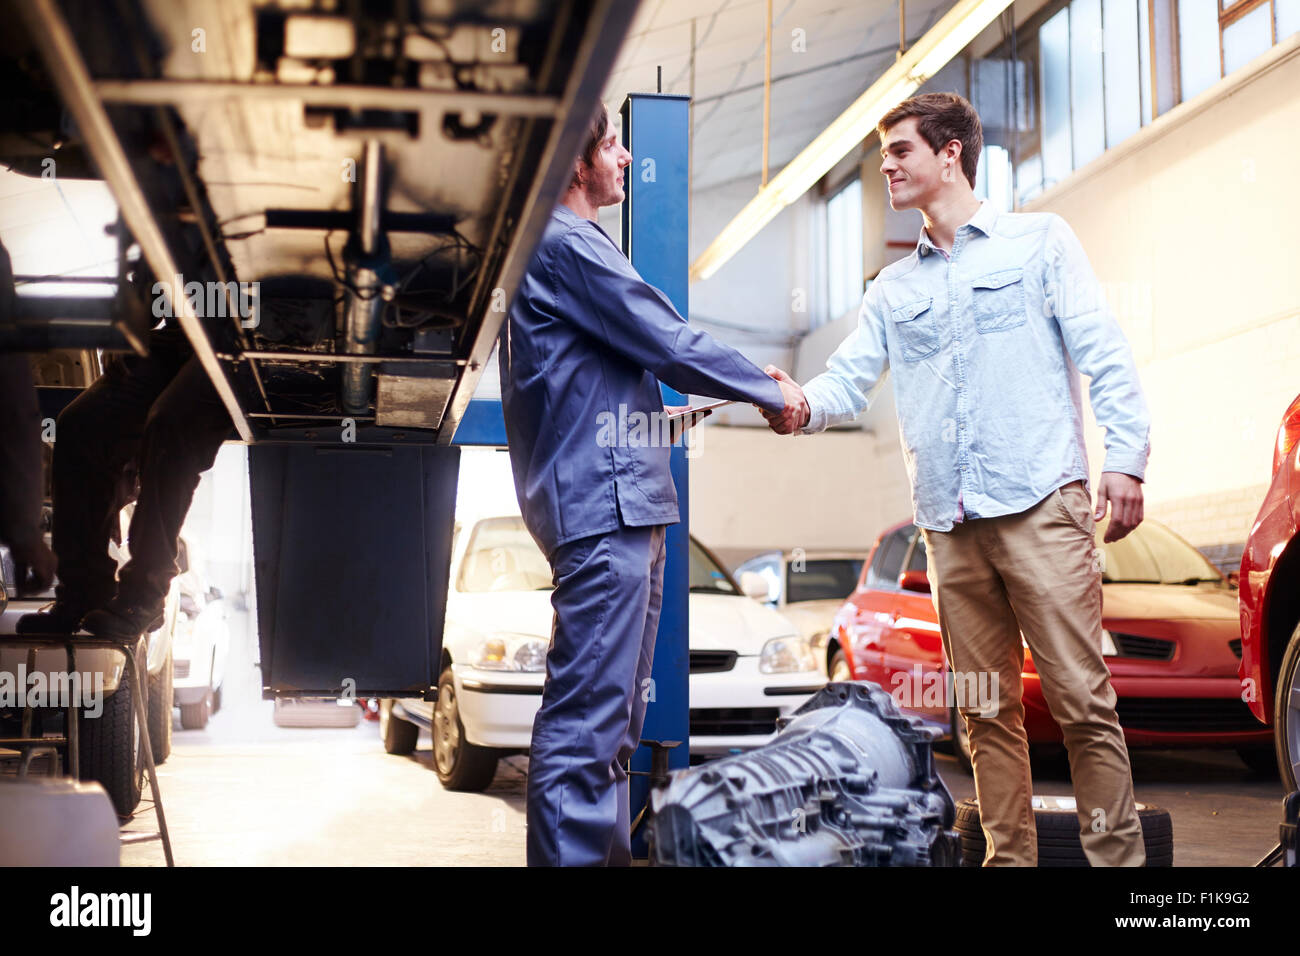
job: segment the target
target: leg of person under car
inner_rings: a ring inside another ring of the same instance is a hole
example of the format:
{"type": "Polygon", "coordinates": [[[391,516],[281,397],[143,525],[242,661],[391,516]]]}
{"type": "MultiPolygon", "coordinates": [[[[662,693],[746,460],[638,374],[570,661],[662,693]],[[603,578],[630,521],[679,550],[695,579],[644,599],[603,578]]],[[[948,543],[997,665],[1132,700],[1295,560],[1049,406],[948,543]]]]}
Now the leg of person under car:
{"type": "Polygon", "coordinates": [[[77,630],[87,612],[110,601],[116,591],[116,564],[108,552],[109,539],[116,537],[117,514],[127,499],[121,480],[125,469],[136,457],[149,409],[174,376],[184,358],[164,340],[152,335],[150,356],[125,355],[112,362],[98,380],[93,383],[63,410],[56,422],[52,463],[53,547],[59,563],[55,605],[41,613],[24,615],[17,624],[19,633],[66,633],[77,630]]]}
{"type": "Polygon", "coordinates": [[[597,866],[630,862],[626,776],[617,763],[631,754],[646,709],[639,680],[648,675],[662,596],[665,526],[629,528],[579,539],[559,547],[553,556],[555,618],[542,703],[534,720],[527,787],[527,864],[597,866]]]}
{"type": "Polygon", "coordinates": [[[232,429],[230,417],[197,357],[190,356],[153,404],[144,423],[139,453],[139,492],[128,534],[130,559],[121,569],[115,598],[85,616],[84,627],[98,636],[123,638],[141,633],[161,624],[163,605],[171,581],[178,571],[179,536],[201,474],[213,466],[217,453],[232,429]]]}

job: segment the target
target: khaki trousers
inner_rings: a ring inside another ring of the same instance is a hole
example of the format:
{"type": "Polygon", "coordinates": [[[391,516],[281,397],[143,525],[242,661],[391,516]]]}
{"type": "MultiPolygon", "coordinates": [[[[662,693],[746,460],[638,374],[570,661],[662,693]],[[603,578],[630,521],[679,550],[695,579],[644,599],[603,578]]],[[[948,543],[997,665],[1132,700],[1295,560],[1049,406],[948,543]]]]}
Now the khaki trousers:
{"type": "Polygon", "coordinates": [[[976,686],[991,686],[991,675],[997,674],[997,712],[980,713],[981,701],[956,699],[969,734],[981,823],[987,843],[984,865],[1037,865],[1037,839],[1031,802],[1032,781],[1022,699],[1023,636],[1031,651],[1050,713],[1062,728],[1074,785],[1083,848],[1092,866],[1144,866],[1144,841],[1136,810],[1127,750],[1115,711],[1116,698],[1101,650],[1101,579],[1090,496],[1081,481],[1057,489],[1026,512],[1001,517],[968,519],[947,532],[924,531],[930,580],[949,666],[956,676],[980,675],[976,686]]]}

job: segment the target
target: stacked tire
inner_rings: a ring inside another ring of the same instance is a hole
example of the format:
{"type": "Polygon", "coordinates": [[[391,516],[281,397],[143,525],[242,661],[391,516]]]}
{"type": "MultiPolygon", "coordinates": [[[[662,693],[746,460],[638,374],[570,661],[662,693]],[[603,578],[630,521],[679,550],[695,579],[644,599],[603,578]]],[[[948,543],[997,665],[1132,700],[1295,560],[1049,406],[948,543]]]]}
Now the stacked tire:
{"type": "MultiPolygon", "coordinates": [[[[1038,842],[1038,866],[1043,867],[1086,867],[1090,865],[1081,845],[1079,818],[1076,809],[1061,807],[1034,808],[1038,842]]],[[[1173,867],[1173,844],[1172,821],[1168,811],[1154,806],[1138,803],[1136,807],[1143,832],[1147,867],[1173,867]]],[[[979,807],[977,799],[965,799],[957,804],[954,828],[961,836],[962,866],[981,866],[986,852],[986,841],[980,825],[979,807]]]]}

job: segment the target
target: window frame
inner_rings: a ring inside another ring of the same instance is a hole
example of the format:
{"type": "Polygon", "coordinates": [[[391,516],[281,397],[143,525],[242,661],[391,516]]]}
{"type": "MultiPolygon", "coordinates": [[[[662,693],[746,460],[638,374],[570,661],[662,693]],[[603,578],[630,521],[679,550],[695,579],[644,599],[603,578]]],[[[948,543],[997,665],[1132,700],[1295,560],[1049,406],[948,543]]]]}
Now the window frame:
{"type": "Polygon", "coordinates": [[[1224,0],[1218,0],[1219,44],[1220,67],[1219,78],[1223,79],[1226,74],[1223,35],[1224,29],[1263,6],[1268,6],[1269,10],[1270,44],[1269,49],[1277,45],[1276,11],[1274,0],[1236,0],[1225,5],[1224,0]]]}
{"type": "MultiPolygon", "coordinates": [[[[823,214],[821,232],[825,250],[825,271],[821,279],[826,302],[825,309],[821,311],[822,319],[809,327],[811,329],[837,320],[849,310],[835,311],[834,304],[835,295],[833,288],[835,280],[830,266],[831,228],[831,203],[856,183],[860,191],[864,188],[861,170],[859,169],[824,191],[821,202],[823,214]]],[[[859,267],[861,278],[856,301],[860,305],[867,283],[867,278],[862,260],[863,247],[859,246],[859,267]]],[[[858,231],[860,235],[865,226],[862,216],[862,193],[859,191],[858,216],[858,231]]]]}
{"type": "MultiPolygon", "coordinates": [[[[1149,118],[1144,110],[1139,117],[1139,131],[1146,128],[1166,112],[1184,102],[1181,63],[1182,31],[1177,0],[1163,0],[1165,7],[1158,7],[1159,0],[1134,0],[1139,7],[1144,5],[1147,27],[1146,50],[1139,50],[1138,84],[1145,71],[1150,88],[1149,118]],[[1169,36],[1165,37],[1157,29],[1157,9],[1168,11],[1169,36]],[[1170,98],[1161,112],[1161,92],[1170,98]],[[1141,56],[1146,58],[1146,70],[1141,67],[1141,56]],[[1172,91],[1164,89],[1170,81],[1173,86],[1172,91]]],[[[1031,199],[1058,182],[1047,183],[1045,169],[1038,183],[1021,183],[1022,169],[1037,157],[1041,164],[1044,157],[1043,138],[1046,124],[1041,72],[1042,52],[1037,33],[1046,22],[1071,5],[1071,0],[1051,0],[1027,17],[1015,30],[1016,47],[1026,53],[1015,56],[1015,61],[1032,60],[1035,66],[1025,74],[1028,85],[1025,95],[1033,98],[1032,116],[1035,126],[1028,136],[1014,136],[1014,148],[1008,147],[1012,159],[1013,201],[1017,210],[1028,200],[1022,197],[1028,192],[1031,199]]],[[[1225,77],[1223,30],[1265,5],[1269,8],[1270,49],[1278,44],[1277,0],[1216,0],[1218,12],[1219,80],[1225,77]]],[[[1009,35],[984,53],[979,59],[994,57],[1009,58],[1014,48],[1009,35]]],[[[1068,122],[1073,132],[1074,97],[1071,84],[1068,122]]],[[[1013,113],[1021,108],[1014,98],[1018,91],[1013,84],[1013,113]]],[[[1073,18],[1067,14],[1071,35],[1074,29],[1073,18]]],[[[1103,102],[1105,97],[1104,54],[1103,49],[1103,102]]],[[[1107,144],[1102,155],[1119,146],[1107,144]]],[[[1102,31],[1107,27],[1102,9],[1102,31]]],[[[1079,167],[1073,167],[1069,174],[1077,172],[1079,167]]],[[[1143,109],[1139,92],[1139,110],[1143,109]]],[[[1073,166],[1073,143],[1070,160],[1073,166]]]]}

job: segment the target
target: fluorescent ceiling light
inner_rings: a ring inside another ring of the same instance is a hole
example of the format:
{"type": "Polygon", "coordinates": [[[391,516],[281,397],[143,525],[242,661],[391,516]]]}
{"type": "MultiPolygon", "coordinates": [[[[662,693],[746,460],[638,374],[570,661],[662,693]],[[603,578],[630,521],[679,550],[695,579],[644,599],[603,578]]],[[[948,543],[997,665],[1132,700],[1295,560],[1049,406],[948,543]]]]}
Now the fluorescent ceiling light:
{"type": "Polygon", "coordinates": [[[956,56],[1008,6],[1012,0],[960,0],[950,11],[782,170],[733,218],[690,267],[691,282],[709,278],[786,206],[795,201],[872,132],[886,112],[913,93],[956,56]]]}

